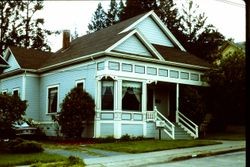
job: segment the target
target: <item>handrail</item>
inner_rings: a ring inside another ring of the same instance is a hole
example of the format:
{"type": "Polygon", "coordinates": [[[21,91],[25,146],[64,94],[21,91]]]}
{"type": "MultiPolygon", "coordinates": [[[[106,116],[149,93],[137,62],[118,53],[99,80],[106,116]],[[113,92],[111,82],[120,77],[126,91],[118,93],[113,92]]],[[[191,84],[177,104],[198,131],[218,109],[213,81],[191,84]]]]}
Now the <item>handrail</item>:
{"type": "Polygon", "coordinates": [[[176,123],[180,124],[180,126],[184,128],[186,131],[190,133],[190,135],[194,137],[194,138],[198,138],[198,126],[184,115],[183,113],[179,112],[178,113],[178,122],[176,123]]]}
{"type": "Polygon", "coordinates": [[[164,123],[164,129],[165,127],[164,132],[166,133],[173,139],[175,139],[175,125],[171,122],[163,115],[158,111],[156,107],[155,107],[154,111],[156,112],[156,120],[163,121],[164,123]]]}

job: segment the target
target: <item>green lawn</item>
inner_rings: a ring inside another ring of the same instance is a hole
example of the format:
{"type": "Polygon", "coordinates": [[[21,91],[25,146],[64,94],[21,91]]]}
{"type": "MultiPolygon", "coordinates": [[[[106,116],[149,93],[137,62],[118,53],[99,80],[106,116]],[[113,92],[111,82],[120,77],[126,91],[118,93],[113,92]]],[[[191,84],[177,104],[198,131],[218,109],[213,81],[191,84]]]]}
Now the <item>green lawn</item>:
{"type": "Polygon", "coordinates": [[[109,150],[114,151],[132,153],[138,153],[155,151],[166,150],[180,148],[192,147],[199,146],[211,145],[216,144],[220,144],[220,142],[209,140],[146,140],[142,141],[136,141],[122,142],[110,143],[96,144],[88,145],[88,147],[99,149],[109,150]]]}
{"type": "Polygon", "coordinates": [[[0,153],[0,166],[2,167],[6,167],[20,165],[26,165],[35,163],[40,162],[53,162],[64,161],[68,158],[59,155],[43,153],[39,153],[25,154],[14,154],[0,153]]]}

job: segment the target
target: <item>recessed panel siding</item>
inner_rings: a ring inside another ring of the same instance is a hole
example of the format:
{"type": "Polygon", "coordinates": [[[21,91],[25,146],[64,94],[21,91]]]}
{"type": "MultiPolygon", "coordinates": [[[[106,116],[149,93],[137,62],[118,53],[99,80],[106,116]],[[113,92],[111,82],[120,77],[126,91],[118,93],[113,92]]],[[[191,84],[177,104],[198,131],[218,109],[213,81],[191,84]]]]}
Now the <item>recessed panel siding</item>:
{"type": "Polygon", "coordinates": [[[147,122],[146,129],[147,127],[147,133],[146,137],[149,138],[154,138],[155,137],[156,129],[155,122],[147,122]]]}
{"type": "Polygon", "coordinates": [[[106,136],[114,136],[114,124],[112,123],[101,123],[100,126],[100,130],[101,136],[105,137],[106,136]]]}
{"type": "Polygon", "coordinates": [[[148,57],[152,57],[151,53],[147,50],[145,46],[140,42],[140,39],[139,41],[135,35],[130,37],[129,38],[115,48],[114,51],[116,51],[121,52],[134,54],[148,57]]]}
{"type": "Polygon", "coordinates": [[[120,125],[122,126],[122,136],[127,134],[131,136],[143,136],[143,125],[141,124],[124,124],[120,125]]]}
{"type": "Polygon", "coordinates": [[[143,34],[151,43],[156,44],[172,47],[174,47],[174,45],[172,43],[163,32],[153,20],[153,19],[149,17],[145,19],[140,23],[136,26],[143,34]]]}

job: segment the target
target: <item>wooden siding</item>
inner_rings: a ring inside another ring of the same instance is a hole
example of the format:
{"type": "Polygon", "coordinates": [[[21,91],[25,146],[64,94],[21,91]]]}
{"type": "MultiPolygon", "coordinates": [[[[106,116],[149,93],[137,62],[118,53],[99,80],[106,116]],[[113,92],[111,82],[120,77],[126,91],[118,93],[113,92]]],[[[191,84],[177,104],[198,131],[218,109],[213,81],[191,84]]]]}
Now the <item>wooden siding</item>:
{"type": "Polygon", "coordinates": [[[121,132],[122,136],[127,134],[131,136],[143,136],[143,125],[141,124],[122,124],[121,127],[121,132]]]}
{"type": "Polygon", "coordinates": [[[20,75],[18,76],[12,77],[5,79],[1,79],[0,82],[0,87],[1,91],[0,89],[1,93],[2,91],[6,91],[6,89],[8,93],[12,94],[13,89],[18,89],[19,93],[19,96],[22,97],[22,76],[20,75]]]}
{"type": "Polygon", "coordinates": [[[151,17],[148,17],[136,26],[139,30],[151,43],[156,44],[172,47],[174,47],[174,45],[172,43],[163,32],[159,27],[153,20],[151,17]]]}
{"type": "Polygon", "coordinates": [[[148,57],[152,57],[151,53],[148,50],[135,35],[134,35],[130,37],[122,43],[112,50],[124,53],[128,53],[132,54],[145,56],[148,57]]]}
{"type": "Polygon", "coordinates": [[[102,138],[103,137],[110,136],[114,136],[114,124],[112,123],[101,123],[100,129],[101,133],[102,138]]]}
{"type": "Polygon", "coordinates": [[[40,78],[35,76],[26,76],[26,84],[25,99],[26,99],[28,103],[28,107],[26,111],[26,116],[27,118],[31,118],[37,121],[39,120],[39,110],[40,102],[39,104],[40,94],[40,87],[39,89],[40,83],[39,85],[40,78]]]}
{"type": "Polygon", "coordinates": [[[156,129],[155,122],[147,122],[146,127],[147,131],[146,129],[147,133],[146,138],[154,138],[156,133],[156,129]]]}
{"type": "MultiPolygon", "coordinates": [[[[83,66],[79,66],[74,68],[73,67],[65,69],[58,71],[52,72],[48,74],[42,76],[40,82],[40,117],[41,121],[51,121],[50,115],[48,114],[47,113],[47,91],[48,87],[54,86],[58,86],[58,91],[59,105],[60,105],[68,92],[74,87],[75,87],[75,83],[77,80],[84,79],[85,81],[85,89],[93,98],[94,100],[95,96],[95,92],[96,80],[95,76],[96,72],[96,64],[91,64],[83,66]]],[[[60,110],[60,108],[58,105],[58,110],[60,110]]]]}

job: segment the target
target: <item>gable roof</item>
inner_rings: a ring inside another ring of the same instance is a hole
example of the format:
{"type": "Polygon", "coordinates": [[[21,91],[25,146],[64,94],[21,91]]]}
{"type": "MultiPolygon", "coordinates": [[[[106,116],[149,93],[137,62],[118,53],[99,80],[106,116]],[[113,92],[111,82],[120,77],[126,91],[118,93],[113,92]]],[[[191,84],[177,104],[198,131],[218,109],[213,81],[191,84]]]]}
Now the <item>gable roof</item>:
{"type": "Polygon", "coordinates": [[[8,63],[1,57],[3,56],[0,56],[0,67],[8,67],[8,63]]]}
{"type": "Polygon", "coordinates": [[[91,58],[98,55],[105,55],[105,53],[110,52],[110,48],[113,48],[113,46],[117,46],[118,43],[131,34],[135,34],[139,36],[142,40],[148,49],[154,53],[160,60],[181,63],[189,65],[194,65],[208,67],[208,64],[192,55],[182,51],[183,49],[179,45],[177,40],[175,38],[168,30],[167,28],[163,30],[166,35],[167,33],[178,47],[178,49],[157,45],[152,44],[145,39],[142,39],[145,37],[137,30],[131,28],[131,25],[137,24],[147,17],[151,17],[156,20],[156,24],[162,28],[162,24],[159,20],[154,12],[150,10],[150,12],[142,14],[121,22],[104,29],[100,30],[96,32],[85,35],[76,39],[71,42],[69,48],[63,50],[61,49],[54,53],[38,51],[33,49],[27,49],[16,47],[10,47],[11,52],[12,52],[21,68],[26,69],[30,69],[39,70],[40,72],[63,65],[68,65],[72,63],[78,62],[84,59],[91,58]]]}
{"type": "Polygon", "coordinates": [[[14,46],[10,46],[9,48],[13,55],[17,61],[21,68],[28,69],[39,69],[44,63],[45,62],[52,56],[52,53],[48,52],[39,51],[34,49],[30,49],[22,48],[14,46]],[[34,59],[35,57],[35,61],[34,59]]]}

